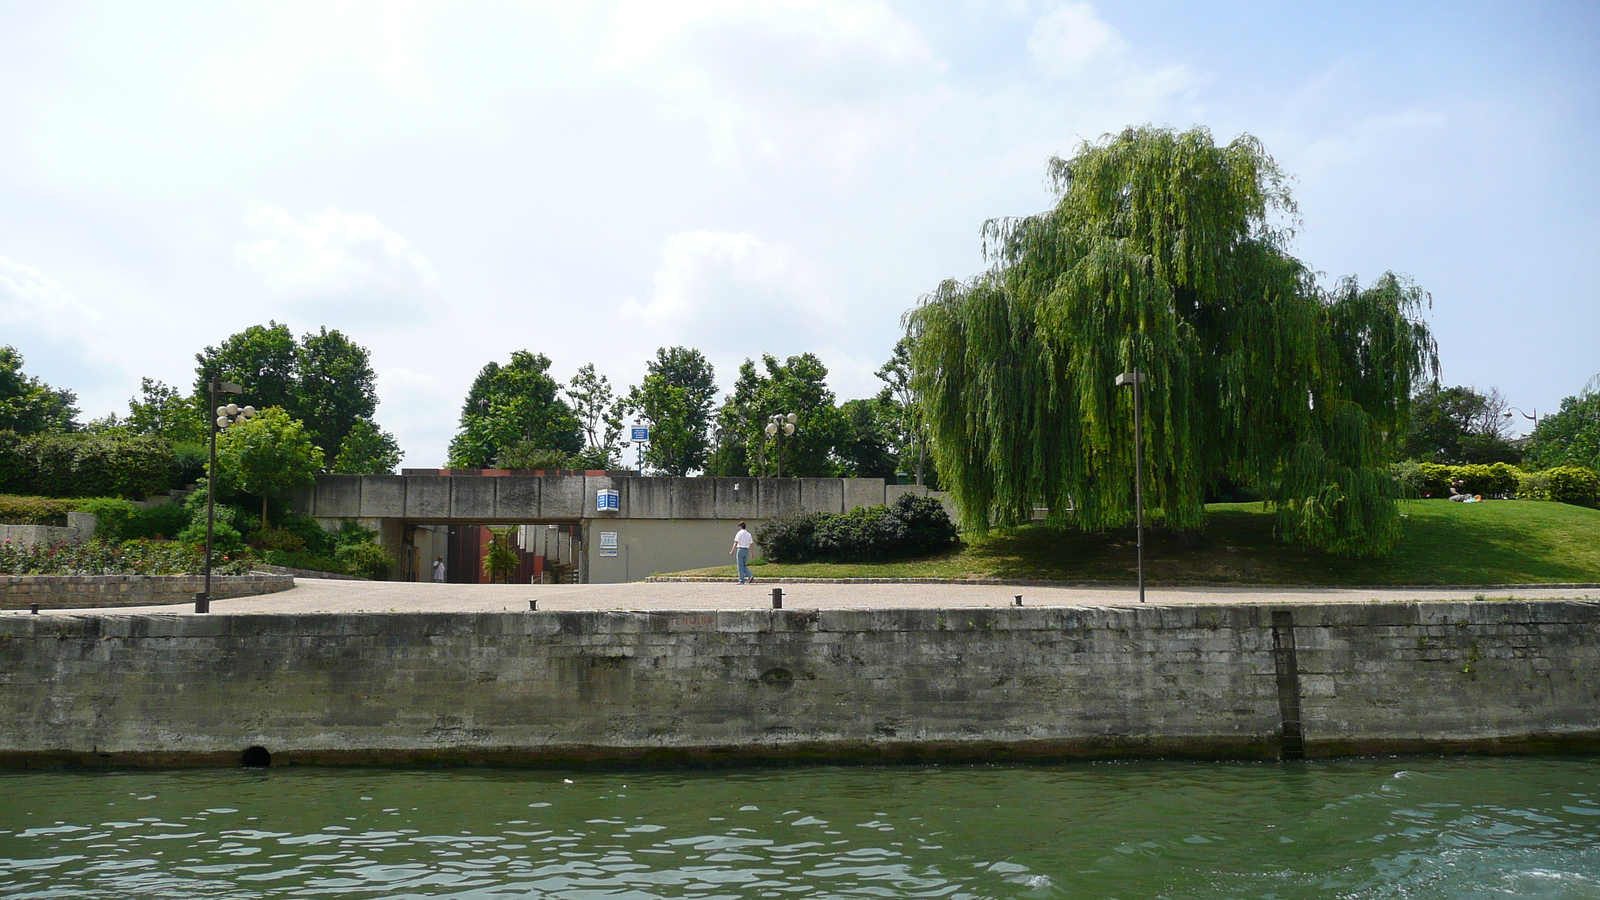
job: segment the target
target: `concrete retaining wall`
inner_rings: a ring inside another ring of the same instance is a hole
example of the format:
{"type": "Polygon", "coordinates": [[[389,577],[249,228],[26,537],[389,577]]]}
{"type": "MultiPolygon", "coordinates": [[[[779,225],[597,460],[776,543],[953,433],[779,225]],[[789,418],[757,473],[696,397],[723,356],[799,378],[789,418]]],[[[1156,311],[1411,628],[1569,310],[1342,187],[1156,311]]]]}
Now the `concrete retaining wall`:
{"type": "MultiPolygon", "coordinates": [[[[157,576],[128,575],[124,576],[0,576],[0,609],[26,609],[36,602],[43,609],[74,609],[141,606],[187,603],[204,588],[204,577],[195,575],[157,576]]],[[[252,596],[288,590],[295,586],[293,576],[286,574],[256,574],[243,576],[213,576],[211,592],[213,599],[252,596]]]]}
{"type": "Polygon", "coordinates": [[[1274,608],[1250,605],[1124,608],[437,614],[0,617],[0,764],[235,764],[246,747],[266,747],[275,763],[714,761],[776,757],[841,759],[1032,758],[1169,754],[1272,758],[1281,754],[1291,705],[1309,755],[1417,749],[1524,750],[1600,747],[1600,602],[1297,605],[1290,625],[1274,628],[1274,608]],[[1299,684],[1286,696],[1285,663],[1299,684]]]}

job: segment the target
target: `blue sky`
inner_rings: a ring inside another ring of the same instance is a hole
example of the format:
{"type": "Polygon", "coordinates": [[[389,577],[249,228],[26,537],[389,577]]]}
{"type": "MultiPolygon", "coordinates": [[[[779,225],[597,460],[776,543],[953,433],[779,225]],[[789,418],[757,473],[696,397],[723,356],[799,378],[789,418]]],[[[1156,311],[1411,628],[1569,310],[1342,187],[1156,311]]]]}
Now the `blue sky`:
{"type": "Polygon", "coordinates": [[[726,387],[742,358],[816,351],[841,399],[872,394],[905,310],[942,279],[978,272],[981,221],[1044,209],[1046,159],[1127,124],[1207,125],[1221,141],[1252,132],[1293,176],[1304,225],[1294,251],[1327,277],[1406,272],[1431,293],[1446,382],[1498,387],[1519,408],[1546,412],[1600,371],[1600,7],[1583,3],[1435,4],[863,2],[382,3],[0,3],[0,340],[24,351],[29,372],[78,392],[86,418],[124,409],[143,375],[188,385],[196,350],[270,318],[301,332],[336,326],[373,351],[382,424],[399,435],[410,466],[440,465],[468,384],[481,365],[523,347],[549,355],[561,380],[589,361],[621,386],[637,381],[656,346],[681,343],[703,349],[726,387]]]}

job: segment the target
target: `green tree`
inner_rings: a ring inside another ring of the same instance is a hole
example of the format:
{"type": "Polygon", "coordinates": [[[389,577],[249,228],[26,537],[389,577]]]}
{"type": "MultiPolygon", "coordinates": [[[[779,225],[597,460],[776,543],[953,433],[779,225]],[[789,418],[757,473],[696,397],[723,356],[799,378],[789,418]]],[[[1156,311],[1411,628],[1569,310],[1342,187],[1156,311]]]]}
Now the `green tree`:
{"type": "Polygon", "coordinates": [[[312,442],[324,449],[323,470],[333,469],[347,434],[357,421],[372,419],[377,405],[375,378],[368,351],[338,331],[324,327],[296,341],[288,326],[271,320],[267,326],[252,326],[197,355],[196,380],[192,403],[204,412],[210,406],[207,385],[212,379],[240,384],[242,401],[260,408],[278,407],[303,423],[312,442]]]}
{"type": "Polygon", "coordinates": [[[1341,553],[1383,553],[1400,537],[1388,436],[1404,426],[1415,381],[1438,364],[1431,335],[1418,318],[1428,296],[1392,273],[1367,286],[1346,278],[1329,291],[1319,290],[1308,268],[1286,251],[1295,207],[1278,166],[1249,135],[1217,147],[1208,131],[1137,128],[1081,146],[1076,156],[1049,165],[1058,200],[1052,209],[1030,217],[989,222],[983,232],[991,269],[966,283],[945,282],[908,315],[915,388],[923,402],[938,468],[971,530],[1018,525],[1042,502],[1060,520],[1099,530],[1131,520],[1133,476],[1131,391],[1113,386],[1116,374],[1138,368],[1145,376],[1146,504],[1172,528],[1187,531],[1202,527],[1205,490],[1224,478],[1257,488],[1277,510],[1282,537],[1341,553]]]}
{"type": "Polygon", "coordinates": [[[270,320],[267,326],[253,325],[225,340],[217,347],[207,346],[196,357],[197,364],[193,398],[199,409],[208,410],[210,405],[208,384],[214,380],[240,384],[245,401],[259,409],[280,407],[294,416],[299,410],[297,369],[299,347],[288,326],[270,320]]]}
{"type": "Polygon", "coordinates": [[[370,419],[362,418],[354,421],[350,426],[330,471],[339,474],[391,474],[401,461],[401,452],[394,436],[380,428],[370,419]]]}
{"type": "Polygon", "coordinates": [[[886,384],[877,399],[883,417],[893,428],[892,448],[897,457],[898,471],[913,472],[918,485],[936,484],[936,479],[929,479],[928,428],[918,397],[914,389],[910,337],[902,337],[896,344],[890,359],[874,374],[886,384]]]}
{"type": "Polygon", "coordinates": [[[26,359],[13,345],[0,346],[0,431],[11,431],[21,435],[75,431],[77,413],[75,394],[68,390],[53,388],[36,377],[27,375],[21,370],[26,359]]]}
{"type": "MultiPolygon", "coordinates": [[[[147,378],[141,378],[140,397],[129,401],[130,412],[123,424],[134,433],[159,436],[175,443],[201,443],[208,440],[206,410],[204,405],[197,405],[196,398],[183,396],[179,390],[160,381],[147,378]]],[[[204,402],[209,403],[208,396],[204,402]]]]}
{"type": "Polygon", "coordinates": [[[1558,412],[1541,417],[1529,438],[1525,454],[1526,463],[1541,468],[1569,465],[1600,469],[1600,375],[1596,375],[1578,394],[1562,399],[1558,412]]]}
{"type": "Polygon", "coordinates": [[[827,369],[815,355],[807,353],[788,358],[783,364],[770,354],[762,357],[762,372],[748,359],[741,365],[734,389],[718,412],[719,445],[709,468],[714,475],[772,474],[777,473],[780,453],[783,475],[821,477],[836,475],[840,468],[836,453],[849,428],[826,384],[827,369]],[[770,438],[763,432],[771,415],[797,415],[796,431],[793,435],[770,438]]]}
{"type": "Polygon", "coordinates": [[[577,461],[585,468],[600,469],[614,469],[620,450],[619,439],[622,429],[623,401],[616,397],[606,376],[598,374],[592,363],[583,366],[564,390],[584,436],[585,446],[577,461]]]}
{"type": "Polygon", "coordinates": [[[474,380],[462,408],[459,430],[449,447],[449,467],[469,469],[491,467],[502,452],[525,440],[537,447],[572,454],[582,449],[579,424],[570,407],[556,395],[560,387],[549,375],[550,360],[546,356],[522,350],[513,352],[506,366],[490,361],[474,380]]]}
{"type": "Polygon", "coordinates": [[[1412,399],[1409,421],[1398,451],[1404,458],[1447,464],[1491,464],[1497,462],[1519,463],[1521,455],[1508,439],[1504,400],[1497,389],[1482,393],[1471,387],[1461,386],[1443,387],[1436,380],[1423,386],[1412,399]]]}
{"type": "Polygon", "coordinates": [[[296,353],[294,400],[289,412],[302,420],[312,441],[325,449],[323,468],[333,467],[348,435],[358,422],[372,420],[378,402],[375,389],[376,376],[371,366],[369,352],[338,331],[323,328],[302,337],[296,353]]]}
{"type": "Polygon", "coordinates": [[[840,410],[845,423],[845,434],[836,450],[843,476],[894,480],[899,463],[894,448],[901,410],[883,403],[878,398],[850,400],[841,405],[840,410]]]}
{"type": "Polygon", "coordinates": [[[293,419],[281,408],[273,407],[258,412],[255,417],[232,425],[219,436],[217,448],[218,482],[219,495],[227,491],[236,490],[260,497],[262,504],[261,526],[266,527],[268,499],[278,497],[291,490],[311,486],[322,464],[322,450],[314,445],[301,422],[293,419]]]}
{"type": "Polygon", "coordinates": [[[642,383],[631,388],[626,407],[651,426],[651,439],[645,450],[645,463],[654,470],[670,475],[682,476],[705,467],[710,446],[709,430],[716,391],[713,368],[700,351],[680,346],[658,349],[655,359],[647,362],[647,373],[642,383]]]}

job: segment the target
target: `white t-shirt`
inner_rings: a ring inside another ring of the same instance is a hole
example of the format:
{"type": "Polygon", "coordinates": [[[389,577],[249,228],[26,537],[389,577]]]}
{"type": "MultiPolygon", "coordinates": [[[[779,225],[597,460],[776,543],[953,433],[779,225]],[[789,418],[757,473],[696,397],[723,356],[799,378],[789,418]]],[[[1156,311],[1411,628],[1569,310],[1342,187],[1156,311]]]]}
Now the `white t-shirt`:
{"type": "Polygon", "coordinates": [[[433,573],[433,580],[437,582],[443,582],[445,579],[445,564],[441,561],[436,560],[432,565],[433,573]]]}
{"type": "Polygon", "coordinates": [[[753,544],[753,537],[750,532],[741,528],[737,533],[735,537],[735,543],[738,548],[747,549],[751,548],[753,544]]]}

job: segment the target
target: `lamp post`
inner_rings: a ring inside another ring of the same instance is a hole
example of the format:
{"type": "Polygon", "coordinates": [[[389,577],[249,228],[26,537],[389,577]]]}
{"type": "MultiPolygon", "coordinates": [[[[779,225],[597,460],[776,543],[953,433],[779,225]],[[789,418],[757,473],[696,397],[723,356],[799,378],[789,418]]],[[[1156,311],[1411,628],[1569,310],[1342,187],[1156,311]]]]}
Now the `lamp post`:
{"type": "Polygon", "coordinates": [[[1533,421],[1535,430],[1538,428],[1538,416],[1536,407],[1531,415],[1514,406],[1509,408],[1503,413],[1503,417],[1509,419],[1513,417],[1513,411],[1533,421]]]}
{"type": "Polygon", "coordinates": [[[208,613],[211,596],[214,526],[214,502],[216,475],[216,445],[218,432],[237,422],[251,418],[255,415],[255,409],[251,406],[240,407],[232,403],[221,406],[217,404],[217,394],[238,394],[243,391],[239,385],[229,382],[209,381],[208,386],[211,406],[216,415],[211,424],[209,443],[209,463],[207,483],[207,504],[206,541],[204,557],[204,591],[195,597],[195,612],[208,613]]]}
{"type": "Polygon", "coordinates": [[[770,417],[764,429],[766,435],[774,440],[776,444],[777,461],[776,466],[776,477],[781,477],[782,454],[782,442],[779,435],[791,436],[795,433],[798,416],[794,413],[775,414],[770,417]]]}
{"type": "Polygon", "coordinates": [[[1148,379],[1136,366],[1133,371],[1116,375],[1115,385],[1119,387],[1132,384],[1134,391],[1135,464],[1136,510],[1139,603],[1145,603],[1144,541],[1142,492],[1143,458],[1141,385],[1148,379]]]}

